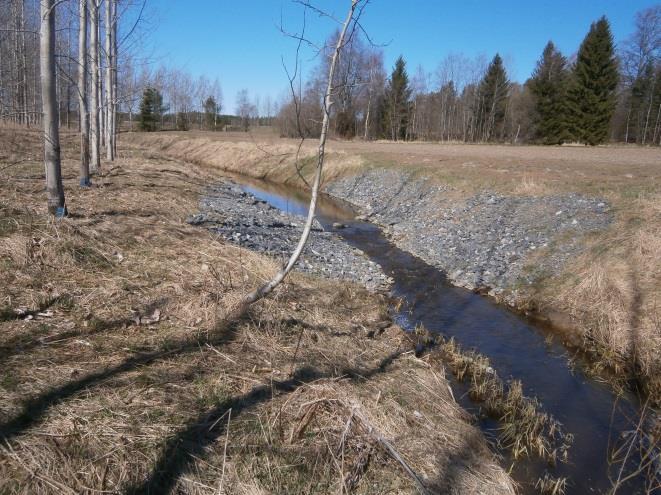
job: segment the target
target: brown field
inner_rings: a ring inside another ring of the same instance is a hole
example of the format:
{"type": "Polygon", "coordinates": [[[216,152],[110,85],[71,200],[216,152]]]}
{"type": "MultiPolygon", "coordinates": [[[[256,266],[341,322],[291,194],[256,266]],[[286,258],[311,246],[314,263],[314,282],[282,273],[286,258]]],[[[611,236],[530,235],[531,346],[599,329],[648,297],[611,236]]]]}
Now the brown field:
{"type": "MultiPolygon", "coordinates": [[[[601,356],[598,365],[619,372],[626,370],[641,378],[657,404],[661,399],[661,149],[630,146],[602,146],[598,147],[566,146],[558,147],[454,144],[330,141],[325,180],[358,172],[366,167],[393,167],[406,169],[452,186],[455,197],[462,198],[482,189],[490,189],[506,194],[540,196],[574,192],[600,197],[609,202],[615,214],[615,221],[607,231],[589,237],[582,255],[571,261],[561,276],[544,280],[526,294],[520,306],[543,313],[560,315],[581,337],[586,349],[601,356]]],[[[298,141],[278,138],[267,129],[251,133],[168,132],[149,134],[129,134],[124,138],[132,144],[161,155],[268,179],[302,184],[295,171],[295,163],[308,177],[314,166],[315,140],[306,140],[296,160],[298,141]]]]}
{"type": "Polygon", "coordinates": [[[70,217],[55,222],[47,217],[39,132],[0,129],[0,396],[0,493],[50,494],[97,493],[300,493],[353,491],[357,493],[415,493],[411,477],[376,438],[375,431],[392,445],[432,490],[445,493],[513,493],[512,481],[496,462],[483,436],[453,399],[442,367],[432,360],[415,358],[413,341],[385,318],[386,300],[352,284],[331,282],[295,274],[271,298],[254,305],[244,319],[219,324],[238,297],[274,271],[274,261],[215,239],[209,232],[185,224],[186,216],[195,211],[203,185],[215,179],[218,170],[123,147],[115,164],[103,164],[104,172],[87,191],[78,188],[75,135],[64,135],[64,178],[70,217]]]}

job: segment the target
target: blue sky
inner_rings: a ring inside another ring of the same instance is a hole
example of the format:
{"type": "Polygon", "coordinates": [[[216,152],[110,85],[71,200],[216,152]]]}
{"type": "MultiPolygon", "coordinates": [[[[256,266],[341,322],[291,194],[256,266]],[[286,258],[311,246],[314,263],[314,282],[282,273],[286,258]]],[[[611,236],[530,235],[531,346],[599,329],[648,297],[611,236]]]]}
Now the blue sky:
{"type": "MultiPolygon", "coordinates": [[[[575,52],[593,21],[605,14],[610,20],[616,42],[624,40],[633,30],[635,12],[659,2],[639,0],[602,0],[506,1],[471,0],[445,1],[402,0],[371,0],[363,17],[363,25],[375,42],[388,45],[383,47],[387,71],[400,53],[406,58],[411,75],[419,64],[432,73],[445,55],[459,52],[471,57],[482,54],[490,58],[498,51],[507,61],[511,79],[522,83],[529,75],[549,38],[568,56],[575,52]]],[[[225,111],[233,111],[236,92],[246,87],[251,96],[260,95],[262,102],[268,94],[274,101],[285,93],[287,82],[281,59],[292,64],[296,43],[282,34],[279,28],[281,21],[287,30],[300,31],[303,8],[289,0],[151,0],[153,30],[149,37],[149,48],[156,56],[156,60],[185,69],[196,76],[205,74],[212,79],[218,77],[222,83],[225,111]]],[[[310,39],[321,43],[337,26],[331,21],[309,13],[307,33],[310,39]]],[[[348,0],[312,0],[314,4],[340,17],[344,15],[348,0]]],[[[316,64],[308,51],[303,57],[304,71],[316,64]]]]}

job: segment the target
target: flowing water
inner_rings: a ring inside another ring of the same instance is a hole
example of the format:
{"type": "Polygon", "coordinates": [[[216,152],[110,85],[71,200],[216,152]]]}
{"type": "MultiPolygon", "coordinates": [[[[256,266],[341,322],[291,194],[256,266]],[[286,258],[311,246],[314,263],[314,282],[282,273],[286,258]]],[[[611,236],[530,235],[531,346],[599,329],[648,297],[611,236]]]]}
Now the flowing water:
{"type": "MultiPolygon", "coordinates": [[[[608,458],[609,447],[635,428],[640,406],[636,398],[630,395],[618,399],[609,386],[585,375],[573,352],[563,346],[554,332],[504,308],[486,297],[450,285],[441,271],[393,245],[374,224],[354,220],[355,213],[344,203],[321,197],[316,217],[326,229],[332,229],[333,222],[341,222],[347,227],[335,230],[347,243],[361,250],[393,279],[392,295],[404,301],[394,316],[396,322],[405,329],[412,329],[420,323],[429,330],[456,339],[465,349],[473,349],[487,356],[501,377],[522,380],[525,394],[538,397],[544,408],[563,424],[565,430],[574,435],[568,463],[560,463],[554,469],[535,459],[517,463],[511,474],[521,485],[522,493],[533,493],[535,481],[547,471],[554,476],[568,477],[567,494],[605,493],[611,485],[608,473],[617,475],[618,467],[609,467],[608,458]]],[[[298,189],[232,175],[232,180],[240,184],[244,190],[284,211],[306,215],[309,195],[298,189]]],[[[480,407],[468,399],[462,386],[455,383],[457,398],[464,407],[477,413],[480,407]]],[[[645,493],[645,485],[641,478],[635,478],[617,493],[645,493]]],[[[497,433],[498,423],[485,417],[480,425],[487,436],[493,438],[497,433]]],[[[504,463],[510,464],[506,455],[504,463]]]]}

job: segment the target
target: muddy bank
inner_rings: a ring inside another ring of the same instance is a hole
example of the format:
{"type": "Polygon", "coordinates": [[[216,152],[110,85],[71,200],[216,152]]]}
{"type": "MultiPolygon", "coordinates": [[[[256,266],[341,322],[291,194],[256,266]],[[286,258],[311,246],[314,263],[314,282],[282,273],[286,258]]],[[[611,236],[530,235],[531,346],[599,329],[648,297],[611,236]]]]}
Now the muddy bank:
{"type": "Polygon", "coordinates": [[[390,239],[399,247],[414,254],[445,272],[452,283],[458,286],[487,293],[514,306],[537,281],[560,274],[566,261],[581,250],[581,240],[589,233],[605,229],[612,222],[612,214],[607,201],[573,194],[539,197],[505,196],[487,191],[462,199],[456,199],[448,186],[433,184],[427,178],[400,171],[373,169],[356,176],[336,180],[326,187],[327,193],[356,205],[367,219],[382,226],[390,239]]]}
{"type": "MultiPolygon", "coordinates": [[[[200,203],[200,212],[187,218],[188,224],[204,226],[227,241],[260,253],[264,253],[282,261],[286,261],[299,240],[305,220],[300,210],[283,211],[254,196],[230,181],[216,184],[208,188],[200,203]]],[[[296,265],[296,270],[337,280],[352,280],[373,291],[387,289],[391,281],[376,263],[370,260],[358,249],[350,247],[335,234],[325,230],[319,222],[315,220],[307,247],[296,265]]]]}

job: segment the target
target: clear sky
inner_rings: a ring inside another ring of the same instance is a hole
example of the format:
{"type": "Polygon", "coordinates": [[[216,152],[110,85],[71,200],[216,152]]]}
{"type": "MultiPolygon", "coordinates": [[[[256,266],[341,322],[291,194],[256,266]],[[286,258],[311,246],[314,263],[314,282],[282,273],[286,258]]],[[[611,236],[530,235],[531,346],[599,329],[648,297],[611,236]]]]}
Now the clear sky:
{"type": "MultiPolygon", "coordinates": [[[[575,52],[593,21],[605,14],[610,20],[616,42],[622,42],[633,30],[635,12],[659,2],[640,0],[540,0],[518,1],[459,0],[449,1],[413,0],[371,0],[361,22],[375,43],[388,44],[383,47],[387,71],[401,53],[406,60],[411,75],[420,64],[426,71],[433,72],[442,58],[449,53],[462,53],[470,57],[481,54],[490,58],[498,51],[506,61],[512,80],[523,82],[529,76],[547,41],[551,38],[566,56],[575,52]]],[[[220,79],[224,95],[224,111],[233,111],[236,93],[243,88],[263,99],[268,95],[274,100],[285,94],[287,79],[282,64],[282,56],[288,64],[293,62],[295,43],[280,32],[281,21],[287,31],[301,31],[302,7],[288,0],[150,0],[152,27],[149,44],[158,61],[185,69],[197,76],[203,74],[220,79]]],[[[307,37],[320,43],[337,27],[333,22],[308,13],[307,37]]],[[[349,0],[312,0],[313,4],[340,17],[344,16],[349,0]]],[[[316,63],[307,52],[303,58],[304,70],[308,70],[316,63]]]]}

